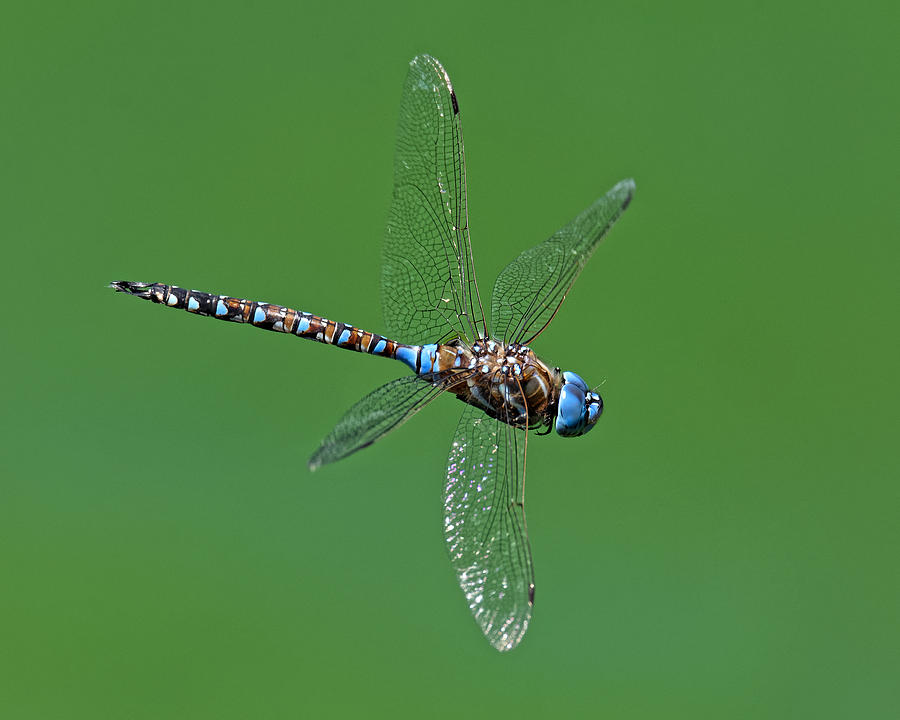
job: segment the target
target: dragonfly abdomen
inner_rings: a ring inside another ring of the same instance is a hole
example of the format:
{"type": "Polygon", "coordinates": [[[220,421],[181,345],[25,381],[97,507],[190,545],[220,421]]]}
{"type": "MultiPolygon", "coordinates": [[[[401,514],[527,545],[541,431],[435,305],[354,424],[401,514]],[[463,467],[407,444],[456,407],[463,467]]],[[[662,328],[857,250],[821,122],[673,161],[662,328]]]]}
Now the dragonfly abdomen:
{"type": "Polygon", "coordinates": [[[167,307],[186,310],[191,313],[227,321],[249,324],[259,328],[294,335],[358,352],[397,359],[418,373],[430,372],[435,358],[435,345],[406,345],[356,327],[283,306],[186,289],[170,284],[115,281],[109,287],[167,307]]]}

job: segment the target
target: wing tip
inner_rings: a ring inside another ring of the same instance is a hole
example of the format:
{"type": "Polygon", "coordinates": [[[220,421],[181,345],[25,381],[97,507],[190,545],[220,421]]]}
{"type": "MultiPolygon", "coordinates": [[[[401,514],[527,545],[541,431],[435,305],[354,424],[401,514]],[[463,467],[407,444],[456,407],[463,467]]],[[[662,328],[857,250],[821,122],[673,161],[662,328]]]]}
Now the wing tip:
{"type": "Polygon", "coordinates": [[[439,77],[445,88],[451,95],[452,104],[455,115],[459,113],[458,104],[448,72],[437,58],[427,53],[423,53],[415,56],[409,63],[410,71],[418,69],[420,64],[425,66],[429,66],[431,71],[435,73],[439,77]]]}
{"type": "Polygon", "coordinates": [[[482,626],[481,629],[489,643],[498,651],[502,653],[508,652],[517,648],[521,643],[527,631],[530,621],[530,615],[511,627],[505,627],[498,630],[495,634],[493,626],[482,626]]]}
{"type": "Polygon", "coordinates": [[[610,207],[618,206],[618,211],[616,217],[620,216],[629,206],[633,198],[636,187],[635,181],[631,178],[627,178],[620,181],[613,186],[598,202],[603,203],[610,207]]]}
{"type": "Polygon", "coordinates": [[[628,178],[621,181],[615,185],[611,192],[617,195],[625,194],[621,201],[621,209],[624,211],[629,205],[633,197],[636,187],[635,182],[633,178],[628,178]]]}

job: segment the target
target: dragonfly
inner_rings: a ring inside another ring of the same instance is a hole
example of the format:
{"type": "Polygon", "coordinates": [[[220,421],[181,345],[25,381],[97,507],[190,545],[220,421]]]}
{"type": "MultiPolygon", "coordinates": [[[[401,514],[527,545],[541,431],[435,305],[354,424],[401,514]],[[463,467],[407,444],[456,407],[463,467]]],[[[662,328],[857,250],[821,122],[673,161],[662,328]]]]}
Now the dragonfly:
{"type": "Polygon", "coordinates": [[[468,222],[465,158],[458,99],[445,68],[434,57],[420,54],[410,62],[401,100],[394,165],[394,186],[385,235],[380,285],[387,336],[288,307],[154,283],[114,281],[110,288],[190,313],[258,327],[401,362],[412,371],[370,392],[347,411],[309,460],[310,470],[339,460],[378,441],[441,395],[452,395],[466,403],[452,439],[442,490],[444,542],[467,605],[487,640],[500,652],[518,647],[531,621],[535,597],[534,573],[525,515],[526,452],[529,438],[554,432],[563,437],[583,436],[595,426],[603,410],[603,399],[576,373],[551,366],[536,355],[529,345],[549,326],[590,256],[633,199],[634,180],[621,181],[548,239],[518,255],[496,278],[488,314],[478,288],[468,222]]]}

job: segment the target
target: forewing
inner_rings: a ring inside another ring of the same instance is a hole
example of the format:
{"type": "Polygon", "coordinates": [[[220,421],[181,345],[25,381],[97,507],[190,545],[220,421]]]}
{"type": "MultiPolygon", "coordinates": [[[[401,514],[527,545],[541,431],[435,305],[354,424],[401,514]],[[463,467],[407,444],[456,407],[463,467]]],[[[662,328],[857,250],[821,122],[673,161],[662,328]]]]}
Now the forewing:
{"type": "Polygon", "coordinates": [[[446,483],[443,496],[445,538],[450,557],[470,609],[489,642],[501,652],[518,646],[530,622],[534,593],[533,570],[524,517],[524,477],[525,433],[488,416],[474,406],[467,406],[458,425],[449,456],[446,483]]]}
{"type": "Polygon", "coordinates": [[[314,470],[324,464],[336,461],[370,445],[403,423],[442,392],[442,386],[433,384],[414,376],[405,376],[381,386],[364,397],[349,409],[321,444],[308,463],[310,469],[314,470]]]}
{"type": "Polygon", "coordinates": [[[468,230],[464,152],[457,101],[447,73],[437,60],[427,55],[420,55],[411,61],[402,96],[395,154],[393,199],[386,231],[382,276],[382,300],[389,334],[396,340],[412,344],[423,344],[454,336],[470,340],[485,334],[483,312],[478,297],[468,230]]]}
{"type": "Polygon", "coordinates": [[[597,246],[629,204],[635,188],[633,180],[626,180],[619,183],[568,224],[539,245],[523,252],[500,273],[494,285],[491,320],[494,332],[506,341],[529,343],[549,324],[579,274],[597,246]]]}

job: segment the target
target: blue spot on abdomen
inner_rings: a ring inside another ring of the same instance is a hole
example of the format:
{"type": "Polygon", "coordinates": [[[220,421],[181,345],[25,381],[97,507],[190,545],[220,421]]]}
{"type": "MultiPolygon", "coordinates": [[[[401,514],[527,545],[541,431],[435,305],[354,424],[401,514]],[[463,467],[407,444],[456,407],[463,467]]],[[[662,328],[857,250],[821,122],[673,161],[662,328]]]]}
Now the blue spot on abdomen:
{"type": "Polygon", "coordinates": [[[395,357],[402,362],[410,367],[413,371],[417,371],[416,364],[419,348],[415,346],[408,346],[406,347],[399,347],[397,348],[395,357]]]}
{"type": "Polygon", "coordinates": [[[434,371],[434,364],[437,359],[437,344],[429,344],[422,346],[419,374],[428,374],[434,371]]]}

